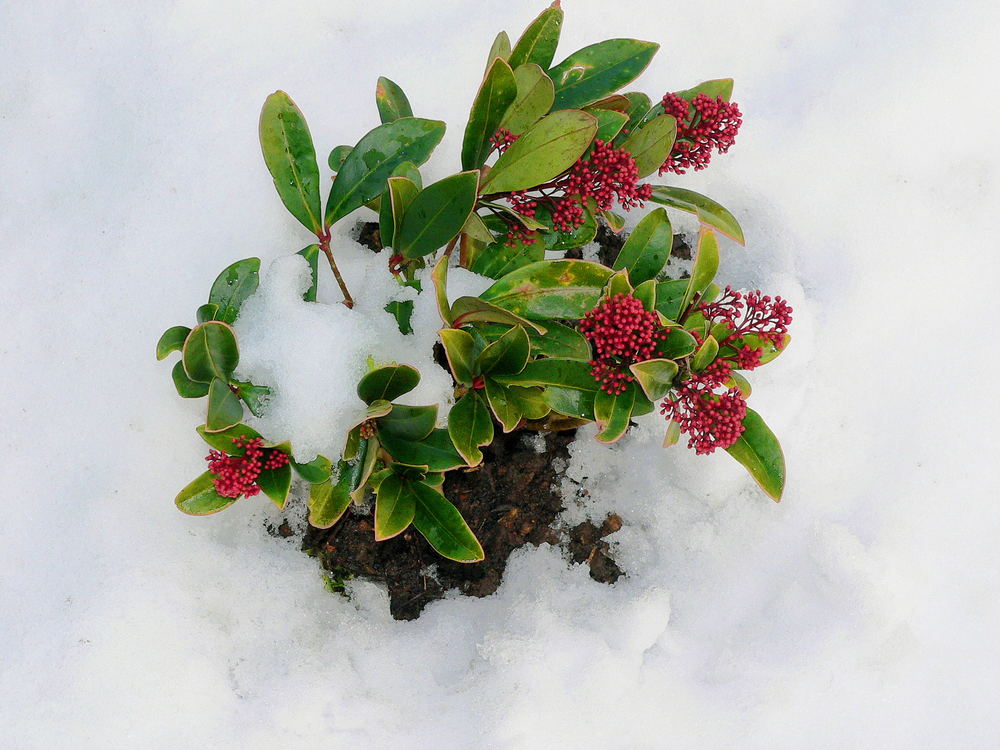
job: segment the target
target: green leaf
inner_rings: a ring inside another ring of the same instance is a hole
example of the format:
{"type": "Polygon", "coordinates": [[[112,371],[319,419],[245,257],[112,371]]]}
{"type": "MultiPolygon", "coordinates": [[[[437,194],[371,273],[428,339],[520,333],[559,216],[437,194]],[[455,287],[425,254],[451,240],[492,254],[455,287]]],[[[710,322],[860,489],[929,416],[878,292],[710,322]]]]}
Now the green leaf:
{"type": "Polygon", "coordinates": [[[547,328],[523,318],[483,300],[475,297],[464,296],[456,300],[451,309],[453,320],[452,326],[456,328],[474,322],[487,322],[511,325],[522,325],[533,330],[534,333],[544,334],[547,328]]]}
{"type": "Polygon", "coordinates": [[[554,98],[554,85],[541,67],[533,63],[526,63],[513,70],[517,92],[515,100],[508,108],[499,127],[517,135],[524,133],[550,111],[554,98]]]}
{"type": "Polygon", "coordinates": [[[629,280],[628,272],[623,269],[613,274],[610,278],[606,288],[605,296],[609,298],[619,295],[632,295],[633,288],[629,280]]]}
{"type": "Polygon", "coordinates": [[[413,488],[417,505],[412,523],[438,553],[447,558],[459,562],[468,563],[482,561],[486,557],[480,544],[458,510],[434,488],[422,482],[415,482],[413,488]]]}
{"type": "Polygon", "coordinates": [[[639,92],[628,92],[623,95],[629,103],[625,112],[628,116],[628,120],[620,136],[622,140],[638,127],[642,121],[645,114],[651,109],[652,105],[650,99],[646,94],[639,92]]]}
{"type": "Polygon", "coordinates": [[[207,413],[205,426],[207,431],[214,432],[225,430],[240,423],[243,417],[243,405],[239,398],[231,389],[227,382],[216,377],[209,385],[207,413]]]}
{"type": "MultiPolygon", "coordinates": [[[[531,230],[548,228],[545,224],[533,217],[529,217],[524,214],[517,211],[510,206],[506,204],[480,200],[477,205],[482,208],[488,208],[494,211],[498,211],[503,213],[510,217],[513,221],[523,226],[527,229],[531,230]]],[[[491,218],[496,221],[496,216],[491,218]]]]}
{"type": "Polygon", "coordinates": [[[437,422],[438,405],[418,406],[413,406],[394,404],[391,411],[378,419],[379,435],[389,434],[395,437],[407,440],[420,440],[426,437],[434,428],[437,422]]]}
{"type": "Polygon", "coordinates": [[[472,239],[485,245],[493,242],[495,238],[493,234],[486,226],[482,219],[477,213],[472,212],[462,231],[472,239]]]}
{"type": "Polygon", "coordinates": [[[580,107],[612,94],[639,76],[649,63],[659,48],[658,44],[630,39],[613,39],[588,46],[572,54],[548,73],[557,87],[554,108],[561,109],[580,107]]]}
{"type": "Polygon", "coordinates": [[[671,447],[678,442],[680,435],[680,427],[678,423],[671,420],[668,424],[662,447],[665,449],[671,447]]]}
{"type": "Polygon", "coordinates": [[[244,301],[257,290],[259,279],[260,260],[254,257],[238,261],[222,271],[213,284],[209,296],[209,302],[218,305],[218,310],[213,319],[231,324],[235,321],[244,301]]]}
{"type": "Polygon", "coordinates": [[[199,324],[215,320],[218,312],[218,305],[211,303],[206,303],[198,308],[196,312],[196,319],[199,324]]]}
{"type": "Polygon", "coordinates": [[[496,379],[504,384],[515,384],[523,386],[538,386],[547,387],[552,386],[595,393],[600,388],[591,374],[589,362],[577,360],[554,358],[545,358],[528,362],[520,372],[512,375],[497,375],[496,379]]]}
{"type": "Polygon", "coordinates": [[[344,161],[353,149],[353,146],[347,145],[340,145],[331,150],[328,159],[328,166],[334,173],[338,172],[342,167],[344,161]]]}
{"type": "Polygon", "coordinates": [[[376,494],[375,517],[375,541],[382,541],[392,538],[406,529],[414,519],[416,504],[416,494],[413,488],[418,483],[394,473],[387,476],[381,483],[376,494]]]}
{"type": "Polygon", "coordinates": [[[311,283],[309,287],[303,294],[302,299],[308,302],[316,302],[318,290],[318,258],[321,251],[320,246],[316,244],[311,244],[296,253],[305,258],[309,265],[311,278],[311,283]]]}
{"type": "Polygon", "coordinates": [[[529,63],[534,63],[544,69],[551,65],[558,44],[564,13],[560,7],[556,6],[545,9],[525,30],[511,51],[509,60],[513,68],[529,63]]]}
{"type": "Polygon", "coordinates": [[[262,437],[256,430],[244,424],[237,424],[222,431],[210,432],[206,429],[206,425],[202,425],[196,428],[197,433],[212,448],[228,454],[242,456],[245,452],[245,448],[235,446],[233,440],[243,438],[250,440],[262,437]]]}
{"type": "Polygon", "coordinates": [[[658,283],[656,293],[656,310],[670,320],[677,321],[680,315],[682,305],[689,283],[688,279],[678,279],[658,283]]]}
{"type": "Polygon", "coordinates": [[[343,461],[339,461],[336,479],[332,477],[323,482],[311,486],[309,500],[309,524],[317,528],[323,529],[332,527],[343,515],[351,503],[351,466],[343,461]]]}
{"type": "Polygon", "coordinates": [[[675,92],[677,96],[688,101],[692,100],[697,94],[705,94],[710,97],[715,98],[721,96],[725,102],[729,102],[732,95],[734,81],[730,78],[724,79],[715,79],[703,82],[689,89],[679,92],[675,92]]]}
{"type": "Polygon", "coordinates": [[[618,112],[623,114],[627,113],[631,101],[625,96],[621,94],[614,94],[587,105],[586,110],[601,109],[618,112]]]}
{"type": "Polygon", "coordinates": [[[481,397],[474,391],[470,391],[457,401],[450,411],[448,421],[448,431],[454,445],[469,466],[475,466],[482,462],[482,454],[479,447],[493,442],[494,429],[489,410],[481,397]]]}
{"type": "Polygon", "coordinates": [[[756,412],[748,408],[743,423],[745,429],[740,438],[726,451],[745,467],[756,482],[775,501],[780,502],[785,482],[785,463],[783,453],[778,440],[756,412]]]}
{"type": "Polygon", "coordinates": [[[731,371],[726,385],[731,388],[733,387],[737,388],[744,399],[748,398],[752,392],[752,388],[750,383],[743,375],[736,371],[731,371]]]}
{"type": "Polygon", "coordinates": [[[547,322],[546,326],[547,330],[544,335],[529,331],[529,337],[533,354],[548,357],[568,359],[590,360],[592,355],[590,345],[586,338],[576,329],[554,322],[547,322]]]}
{"type": "Polygon", "coordinates": [[[432,270],[431,276],[435,291],[435,299],[439,315],[446,326],[451,326],[452,322],[451,309],[447,294],[447,275],[450,256],[442,254],[432,270]]]}
{"type": "Polygon", "coordinates": [[[437,250],[458,235],[472,211],[476,200],[479,172],[474,170],[451,176],[430,185],[415,196],[403,216],[394,238],[396,252],[408,258],[417,258],[437,250]]]}
{"type": "Polygon", "coordinates": [[[239,361],[239,353],[235,333],[229,325],[221,322],[210,321],[196,326],[187,337],[182,352],[182,359],[185,372],[191,380],[210,384],[215,377],[228,381],[239,361]]]}
{"type": "Polygon", "coordinates": [[[265,495],[270,498],[279,509],[284,508],[291,487],[292,469],[288,463],[278,468],[262,470],[255,481],[265,495]]]}
{"type": "Polygon", "coordinates": [[[446,471],[466,465],[466,461],[456,450],[446,429],[434,429],[424,439],[416,441],[404,439],[389,433],[379,434],[384,449],[397,461],[412,465],[426,465],[430,471],[446,471]]]}
{"type": "Polygon", "coordinates": [[[473,378],[478,374],[474,338],[468,331],[455,328],[446,328],[439,332],[450,368],[456,382],[467,386],[471,386],[473,378]]]}
{"type": "Polygon", "coordinates": [[[405,335],[412,334],[413,330],[411,322],[412,315],[414,308],[414,303],[412,300],[390,301],[383,309],[395,317],[399,331],[405,335]]]}
{"type": "Polygon", "coordinates": [[[488,376],[485,380],[485,393],[487,402],[491,410],[503,427],[503,432],[508,433],[515,429],[521,420],[522,414],[519,400],[509,394],[507,388],[488,376]]]}
{"type": "Polygon", "coordinates": [[[280,198],[288,210],[308,229],[317,234],[323,233],[320,218],[319,172],[313,143],[304,116],[288,95],[282,91],[276,91],[266,99],[260,115],[259,134],[264,159],[280,198]]]}
{"type": "Polygon", "coordinates": [[[619,440],[628,429],[636,397],[636,386],[630,384],[622,394],[610,394],[602,390],[596,394],[594,402],[594,413],[599,431],[595,438],[599,441],[605,443],[613,443],[619,440]]]}
{"type": "Polygon", "coordinates": [[[397,398],[413,390],[420,382],[420,372],[411,366],[403,364],[383,366],[368,373],[358,382],[357,393],[360,399],[369,405],[378,400],[393,401],[397,398]]]}
{"type": "Polygon", "coordinates": [[[237,387],[237,395],[246,405],[255,416],[261,417],[265,407],[271,395],[271,389],[265,386],[258,386],[249,382],[231,380],[230,384],[237,387]]]}
{"type": "Polygon", "coordinates": [[[500,58],[506,60],[509,58],[511,51],[511,45],[509,37],[506,31],[502,31],[497,34],[489,52],[486,68],[487,72],[492,65],[495,59],[500,58]]]}
{"type": "Polygon", "coordinates": [[[697,340],[687,331],[676,327],[670,329],[667,334],[667,338],[659,343],[657,347],[657,353],[660,357],[668,359],[676,359],[687,356],[694,352],[697,346],[697,340]]]}
{"type": "Polygon", "coordinates": [[[625,114],[617,111],[605,109],[586,109],[587,112],[595,116],[598,120],[598,128],[595,138],[599,138],[606,143],[611,142],[619,133],[627,122],[628,118],[625,114]]]}
{"type": "Polygon", "coordinates": [[[526,244],[519,238],[512,246],[508,246],[505,239],[489,245],[479,252],[472,264],[470,270],[477,274],[497,279],[523,266],[543,260],[545,255],[545,244],[537,237],[533,243],[526,244]]]}
{"type": "Polygon", "coordinates": [[[238,498],[221,497],[214,489],[214,475],[206,471],[181,490],[175,498],[175,503],[179,510],[187,514],[201,516],[218,512],[233,504],[238,498]]]}
{"type": "Polygon", "coordinates": [[[666,396],[678,371],[678,365],[670,359],[653,359],[632,364],[629,369],[636,379],[643,392],[649,400],[656,401],[666,396]]]}
{"type": "Polygon", "coordinates": [[[644,309],[648,312],[653,312],[655,309],[656,295],[656,283],[654,279],[649,279],[642,282],[636,286],[633,292],[633,297],[641,302],[644,309]]]}
{"type": "Polygon", "coordinates": [[[290,459],[290,463],[293,469],[306,481],[312,484],[317,484],[325,482],[330,479],[331,475],[332,465],[331,461],[322,455],[318,455],[315,459],[306,463],[300,463],[290,459]]]}
{"type": "Polygon", "coordinates": [[[420,191],[419,187],[412,181],[405,177],[393,176],[387,180],[389,200],[383,200],[380,207],[380,217],[379,221],[381,240],[384,247],[395,247],[395,231],[402,223],[404,215],[420,191]]]}
{"type": "Polygon", "coordinates": [[[371,476],[379,456],[380,442],[376,437],[369,439],[360,439],[357,455],[354,460],[358,466],[357,475],[354,481],[355,487],[351,494],[352,499],[356,502],[360,503],[364,497],[366,485],[371,476]]]}
{"type": "Polygon", "coordinates": [[[704,369],[714,361],[719,351],[719,346],[715,338],[709,335],[695,353],[691,360],[691,369],[696,372],[704,369]]]}
{"type": "Polygon", "coordinates": [[[524,317],[535,319],[555,318],[580,319],[597,304],[612,272],[604,266],[596,262],[577,260],[556,260],[533,263],[518,269],[501,278],[480,295],[481,298],[524,317]]]}
{"type": "Polygon", "coordinates": [[[380,195],[386,188],[386,182],[400,164],[409,160],[418,166],[424,163],[444,135],[446,125],[442,122],[418,118],[405,117],[376,127],[361,139],[344,161],[334,181],[326,206],[325,223],[327,227],[380,195]]]}
{"type": "Polygon", "coordinates": [[[179,396],[183,398],[200,398],[206,396],[209,391],[209,386],[207,383],[197,382],[190,379],[185,372],[182,361],[178,360],[175,364],[172,370],[172,379],[176,390],[179,396]]]}
{"type": "Polygon", "coordinates": [[[185,341],[191,330],[191,329],[185,326],[173,326],[163,333],[157,344],[156,351],[157,360],[162,360],[167,356],[174,351],[180,351],[183,347],[185,341]]]}
{"type": "Polygon", "coordinates": [[[612,266],[613,270],[627,269],[631,283],[636,285],[656,277],[665,267],[671,252],[673,236],[672,228],[666,211],[662,208],[657,208],[642,219],[629,236],[612,266]]]}
{"type": "Polygon", "coordinates": [[[542,394],[545,404],[553,411],[567,416],[594,421],[595,418],[594,409],[595,398],[599,390],[583,390],[551,386],[543,390],[542,394]]]}
{"type": "Polygon", "coordinates": [[[544,418],[549,412],[550,408],[546,403],[543,396],[543,389],[536,387],[524,387],[511,385],[506,388],[507,397],[516,403],[525,419],[535,420],[544,418]]]}
{"type": "Polygon", "coordinates": [[[495,58],[490,66],[474,100],[464,135],[461,157],[462,169],[467,170],[479,169],[493,149],[491,139],[499,127],[508,108],[517,97],[517,86],[511,66],[502,58],[495,58]]]}
{"type": "Polygon", "coordinates": [[[636,163],[639,178],[645,177],[658,170],[670,154],[676,137],[677,127],[675,118],[671,115],[663,114],[634,131],[622,142],[621,148],[631,153],[636,163]]]}
{"type": "Polygon", "coordinates": [[[615,233],[620,233],[624,229],[625,223],[624,217],[611,211],[603,210],[600,213],[607,223],[609,228],[615,233]]]}
{"type": "Polygon", "coordinates": [[[396,83],[385,77],[379,77],[376,88],[376,102],[381,122],[384,124],[393,122],[403,117],[412,117],[413,113],[409,102],[404,92],[396,83]]]}
{"type": "Polygon", "coordinates": [[[528,336],[524,328],[520,326],[514,326],[497,340],[489,344],[482,352],[479,357],[479,371],[484,374],[501,375],[516,374],[522,370],[527,362],[530,354],[530,345],[528,336]]]}
{"type": "Polygon", "coordinates": [[[553,113],[545,117],[519,139],[508,147],[485,177],[481,186],[481,193],[501,193],[532,188],[552,179],[571,167],[590,145],[597,131],[597,119],[591,115],[579,110],[566,110],[553,113]]]}
{"type": "Polygon", "coordinates": [[[718,242],[714,232],[703,228],[700,234],[696,253],[686,291],[681,306],[682,316],[696,296],[708,288],[718,271],[719,265],[719,251],[718,242]]]}
{"type": "Polygon", "coordinates": [[[695,214],[700,222],[705,226],[713,228],[742,245],[745,243],[743,232],[735,218],[727,209],[709,198],[696,192],[680,188],[668,186],[654,186],[650,200],[664,205],[695,214]]]}

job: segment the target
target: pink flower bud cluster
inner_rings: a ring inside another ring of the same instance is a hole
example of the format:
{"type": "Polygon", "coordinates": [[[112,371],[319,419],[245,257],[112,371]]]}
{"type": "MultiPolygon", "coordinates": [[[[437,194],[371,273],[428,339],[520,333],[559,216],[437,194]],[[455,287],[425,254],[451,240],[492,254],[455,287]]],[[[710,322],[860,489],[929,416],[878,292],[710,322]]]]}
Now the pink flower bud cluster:
{"type": "Polygon", "coordinates": [[[668,93],[663,97],[662,106],[665,113],[675,116],[677,123],[677,132],[675,142],[670,154],[659,170],[660,175],[670,171],[682,175],[688,168],[705,169],[711,160],[713,148],[720,153],[726,153],[733,144],[742,121],[738,104],[725,101],[722,97],[712,98],[705,94],[698,94],[689,102],[674,93],[668,93]]]}
{"type": "Polygon", "coordinates": [[[237,498],[241,496],[250,497],[257,495],[262,489],[255,483],[262,471],[279,468],[288,464],[289,456],[282,451],[262,448],[263,438],[248,439],[242,435],[232,440],[235,447],[245,449],[242,456],[229,455],[217,450],[211,450],[206,459],[209,465],[209,472],[216,475],[213,484],[217,493],[224,497],[237,498]]]}
{"type": "MultiPolygon", "coordinates": [[[[737,356],[743,363],[755,361],[750,347],[736,345],[745,335],[752,334],[780,349],[784,343],[793,310],[783,298],[764,295],[758,290],[743,294],[727,286],[717,301],[700,305],[697,310],[714,323],[725,322],[730,330],[729,334],[720,341],[720,345],[729,345],[738,350],[737,356]]],[[[754,369],[742,365],[739,369],[754,369]]],[[[759,348],[756,359],[759,365],[759,348]]]]}
{"type": "Polygon", "coordinates": [[[632,364],[654,358],[657,343],[667,337],[655,313],[645,310],[641,301],[626,293],[605,299],[581,320],[579,329],[593,346],[595,358],[590,361],[592,375],[601,385],[601,389],[610,394],[621,394],[635,378],[628,368],[632,364]]]}
{"type": "Polygon", "coordinates": [[[501,127],[490,139],[490,143],[492,147],[500,153],[502,153],[521,136],[512,134],[510,130],[501,127]]]}

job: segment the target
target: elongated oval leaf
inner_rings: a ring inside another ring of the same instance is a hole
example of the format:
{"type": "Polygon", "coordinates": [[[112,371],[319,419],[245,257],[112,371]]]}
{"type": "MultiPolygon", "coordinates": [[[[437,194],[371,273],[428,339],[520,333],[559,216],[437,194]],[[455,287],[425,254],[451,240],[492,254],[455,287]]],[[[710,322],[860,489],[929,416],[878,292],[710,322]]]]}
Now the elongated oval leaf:
{"type": "Polygon", "coordinates": [[[557,358],[545,358],[528,362],[520,372],[512,375],[496,376],[497,380],[504,384],[512,384],[527,386],[557,387],[594,393],[599,389],[599,385],[592,375],[589,362],[557,358]]]}
{"type": "Polygon", "coordinates": [[[659,44],[631,39],[613,39],[588,46],[572,54],[549,72],[556,88],[555,109],[580,107],[612,94],[641,74],[659,48],[659,44]]]}
{"type": "Polygon", "coordinates": [[[257,290],[259,279],[260,260],[255,257],[238,261],[222,271],[216,279],[212,286],[209,297],[209,302],[217,305],[218,309],[214,319],[231,324],[235,322],[244,301],[257,290]]]}
{"type": "Polygon", "coordinates": [[[678,365],[670,359],[653,359],[632,364],[629,369],[635,377],[646,397],[652,401],[656,401],[666,396],[678,371],[678,365]]]}
{"type": "Polygon", "coordinates": [[[206,303],[198,308],[196,312],[196,318],[199,323],[204,323],[215,319],[219,309],[215,303],[206,303]]]}
{"type": "MultiPolygon", "coordinates": [[[[250,440],[261,437],[260,433],[245,424],[237,424],[223,431],[209,432],[204,425],[195,428],[200,437],[212,448],[231,455],[243,455],[246,448],[235,446],[234,439],[244,438],[250,440]]],[[[266,448],[271,446],[264,444],[266,448]]]]}
{"type": "Polygon", "coordinates": [[[479,169],[493,149],[491,140],[501,123],[508,108],[517,98],[517,86],[513,71],[506,61],[501,58],[496,58],[488,70],[474,100],[464,135],[461,157],[463,170],[479,169]]]}
{"type": "Polygon", "coordinates": [[[598,119],[598,129],[595,137],[606,143],[612,141],[619,133],[627,122],[627,116],[623,113],[612,110],[602,109],[589,109],[588,107],[587,111],[598,119]]]}
{"type": "Polygon", "coordinates": [[[280,509],[284,508],[291,486],[292,470],[289,463],[277,468],[262,470],[257,479],[257,483],[265,495],[280,509]]]}
{"type": "Polygon", "coordinates": [[[699,236],[698,245],[687,288],[681,306],[682,315],[694,298],[708,288],[718,271],[720,261],[718,242],[714,232],[703,228],[699,236]]]}
{"type": "Polygon", "coordinates": [[[524,328],[518,325],[513,327],[498,339],[486,346],[479,357],[479,369],[483,374],[504,375],[516,374],[522,370],[527,362],[530,355],[530,344],[528,336],[524,328]]]}
{"type": "Polygon", "coordinates": [[[156,351],[157,360],[162,360],[167,356],[174,351],[180,351],[183,347],[185,341],[191,330],[191,329],[185,326],[173,326],[163,333],[157,344],[156,351]]]}
{"type": "Polygon", "coordinates": [[[417,258],[437,250],[459,234],[471,214],[476,201],[479,172],[474,170],[451,176],[430,185],[415,196],[404,214],[398,231],[394,238],[396,252],[408,258],[417,258]]]}
{"type": "Polygon", "coordinates": [[[379,77],[376,88],[376,102],[381,122],[389,123],[404,117],[412,117],[413,113],[409,102],[404,92],[396,83],[385,77],[379,77]]]}
{"type": "Polygon", "coordinates": [[[729,102],[732,96],[734,81],[730,78],[724,79],[716,79],[705,81],[689,89],[675,93],[679,97],[689,101],[699,94],[704,94],[713,98],[722,97],[724,101],[729,102]]]}
{"type": "Polygon", "coordinates": [[[392,401],[416,388],[420,380],[420,372],[415,368],[406,364],[384,366],[371,371],[361,378],[357,386],[357,393],[360,399],[369,405],[378,400],[392,401]]]}
{"type": "Polygon", "coordinates": [[[494,428],[490,412],[483,400],[475,391],[470,391],[460,398],[452,408],[448,417],[448,432],[455,447],[469,466],[475,466],[482,462],[482,454],[479,447],[493,442],[494,428]]]}
{"type": "Polygon", "coordinates": [[[625,112],[628,116],[628,120],[619,137],[619,141],[623,140],[640,125],[645,114],[651,109],[652,105],[650,99],[646,94],[639,92],[628,92],[623,95],[628,102],[628,106],[625,112]]]}
{"type": "Polygon", "coordinates": [[[205,427],[207,432],[217,432],[228,429],[242,421],[244,413],[242,403],[237,395],[233,392],[228,383],[216,377],[209,385],[207,413],[205,427]]]}
{"type": "Polygon", "coordinates": [[[470,332],[457,328],[447,328],[439,332],[448,362],[455,381],[467,386],[471,386],[473,378],[478,374],[477,369],[475,350],[475,342],[470,332]]]}
{"type": "Polygon", "coordinates": [[[683,329],[674,327],[669,329],[666,339],[662,340],[658,345],[656,350],[658,355],[663,358],[670,359],[676,359],[690,355],[697,347],[697,342],[693,335],[683,329]]]}
{"type": "Polygon", "coordinates": [[[214,487],[215,475],[206,471],[181,490],[175,498],[175,503],[179,510],[190,515],[206,515],[218,512],[233,504],[238,498],[223,497],[218,494],[214,487]]]}
{"type": "Polygon", "coordinates": [[[375,541],[383,541],[399,534],[407,528],[413,520],[416,508],[416,497],[413,489],[414,481],[405,478],[393,472],[383,479],[376,493],[375,516],[375,541]]]}
{"type": "Polygon", "coordinates": [[[412,465],[426,465],[430,471],[446,471],[466,465],[466,461],[456,450],[446,429],[434,429],[422,440],[407,440],[388,433],[380,434],[380,440],[384,449],[397,461],[412,465]]]}
{"type": "Polygon", "coordinates": [[[509,394],[507,388],[491,378],[486,377],[484,390],[487,402],[491,410],[502,426],[504,433],[508,433],[515,429],[520,422],[522,413],[519,400],[509,394]]]}
{"type": "Polygon", "coordinates": [[[621,394],[610,394],[602,390],[596,394],[594,402],[594,413],[599,431],[595,437],[598,441],[608,444],[618,441],[628,429],[636,397],[636,388],[634,384],[630,384],[621,394]]]}
{"type": "Polygon", "coordinates": [[[526,265],[544,260],[545,254],[545,244],[537,237],[532,243],[526,243],[519,237],[511,246],[505,240],[491,244],[481,250],[477,255],[470,269],[475,273],[492,278],[498,279],[511,272],[526,265]]]}
{"type": "Polygon", "coordinates": [[[528,63],[534,63],[544,69],[551,65],[558,44],[564,13],[560,7],[556,6],[545,9],[525,30],[512,49],[509,60],[512,67],[516,67],[528,63]]]}
{"type": "Polygon", "coordinates": [[[335,173],[339,171],[347,157],[353,149],[353,146],[345,145],[341,145],[332,149],[328,157],[328,167],[335,173]]]}
{"type": "Polygon", "coordinates": [[[645,177],[658,170],[670,154],[675,140],[677,129],[676,121],[673,116],[665,114],[656,118],[629,134],[627,138],[621,143],[621,148],[631,153],[636,163],[639,178],[645,177]]]}
{"type": "Polygon", "coordinates": [[[554,98],[554,84],[541,67],[533,63],[528,63],[515,68],[513,72],[517,91],[516,97],[507,110],[500,124],[500,128],[508,130],[517,136],[525,132],[550,111],[554,98]]]}
{"type": "Polygon", "coordinates": [[[266,99],[260,115],[259,134],[264,160],[271,175],[280,198],[288,210],[309,230],[318,234],[322,232],[320,213],[319,173],[314,146],[303,114],[284,91],[276,91],[266,99]]]}
{"type": "Polygon", "coordinates": [[[597,131],[597,121],[595,117],[580,110],[565,110],[552,113],[541,120],[530,130],[506,149],[486,176],[481,186],[481,192],[493,194],[532,188],[554,178],[571,167],[590,145],[597,131]]]}
{"type": "Polygon", "coordinates": [[[338,463],[336,475],[323,482],[311,485],[308,504],[309,510],[308,520],[310,525],[322,529],[330,528],[342,517],[351,503],[351,486],[350,465],[342,461],[338,463]]]}
{"type": "Polygon", "coordinates": [[[473,322],[486,322],[507,324],[508,326],[522,325],[538,334],[544,334],[547,328],[521,317],[479,298],[466,296],[458,298],[452,306],[453,327],[457,328],[473,322]]]}
{"type": "Polygon", "coordinates": [[[500,31],[495,38],[488,55],[486,66],[486,72],[490,69],[495,59],[500,58],[506,60],[509,58],[511,51],[511,43],[508,35],[506,31],[500,31]]]}
{"type": "Polygon", "coordinates": [[[783,492],[786,474],[784,456],[778,440],[756,412],[749,408],[743,421],[744,431],[740,438],[726,451],[745,467],[753,478],[772,499],[779,503],[783,492]]]}
{"type": "Polygon", "coordinates": [[[310,269],[311,281],[310,285],[303,294],[302,299],[308,302],[316,302],[318,290],[318,260],[321,250],[319,245],[315,244],[311,244],[296,253],[306,259],[310,269]]]}
{"type": "Polygon", "coordinates": [[[668,186],[657,186],[653,188],[650,200],[664,205],[695,214],[702,224],[715,229],[742,245],[746,244],[743,233],[735,218],[728,210],[708,197],[686,189],[668,186]]]}
{"type": "Polygon", "coordinates": [[[425,538],[438,553],[447,558],[459,562],[468,563],[482,561],[485,556],[481,545],[455,506],[434,488],[422,482],[412,484],[416,502],[416,512],[413,519],[413,525],[425,538]]]}
{"type": "Polygon", "coordinates": [[[407,177],[389,177],[387,182],[389,201],[383,200],[380,209],[380,218],[379,222],[381,242],[384,247],[395,247],[395,233],[396,227],[400,226],[404,215],[420,191],[419,187],[407,177]]]}
{"type": "Polygon", "coordinates": [[[691,360],[691,369],[696,372],[704,369],[715,360],[719,350],[719,345],[715,338],[709,335],[695,353],[691,360]]]}
{"type": "Polygon", "coordinates": [[[182,359],[185,372],[190,379],[198,382],[209,383],[217,377],[227,382],[239,362],[239,353],[235,333],[229,325],[218,321],[211,321],[201,324],[191,331],[186,340],[182,352],[182,359]]]}
{"type": "Polygon", "coordinates": [[[290,464],[295,472],[306,481],[312,484],[319,484],[331,479],[332,464],[330,460],[320,455],[311,461],[306,463],[301,463],[291,460],[290,464]]]}
{"type": "Polygon", "coordinates": [[[379,435],[388,434],[406,440],[420,440],[426,437],[434,428],[437,422],[438,405],[412,406],[394,404],[391,411],[378,419],[379,435]]]}
{"type": "Polygon", "coordinates": [[[560,318],[567,319],[580,319],[596,305],[612,272],[604,266],[595,262],[578,260],[556,260],[533,263],[516,270],[500,279],[480,295],[481,298],[524,317],[532,319],[560,318]]]}
{"type": "Polygon", "coordinates": [[[324,223],[328,226],[382,194],[386,187],[386,182],[400,164],[409,161],[418,166],[426,161],[445,133],[445,123],[421,118],[405,117],[376,127],[362,138],[345,159],[334,181],[327,203],[324,223]]]}
{"type": "Polygon", "coordinates": [[[172,369],[171,375],[176,390],[179,396],[183,398],[200,398],[206,396],[209,390],[208,383],[199,382],[191,380],[187,375],[184,369],[182,360],[178,360],[172,369]]]}
{"type": "Polygon", "coordinates": [[[672,246],[673,234],[668,215],[663,208],[657,208],[642,219],[629,236],[612,266],[613,270],[627,269],[631,283],[637,285],[654,278],[663,270],[669,258],[672,246]]]}

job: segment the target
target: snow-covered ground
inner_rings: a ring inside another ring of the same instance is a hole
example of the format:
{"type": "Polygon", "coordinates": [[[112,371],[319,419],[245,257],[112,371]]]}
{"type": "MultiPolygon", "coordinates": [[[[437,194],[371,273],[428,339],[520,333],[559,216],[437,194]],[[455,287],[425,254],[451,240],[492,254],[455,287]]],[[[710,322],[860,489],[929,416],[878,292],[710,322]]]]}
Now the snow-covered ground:
{"type": "MultiPolygon", "coordinates": [[[[188,518],[173,508],[173,494],[201,469],[205,449],[194,433],[202,403],[180,401],[152,349],[163,328],[189,320],[218,270],[237,258],[258,255],[266,263],[309,242],[280,204],[258,153],[256,117],[267,93],[285,88],[305,111],[321,155],[378,124],[372,94],[379,73],[402,84],[418,114],[445,119],[450,131],[426,170],[435,179],[456,169],[463,123],[493,35],[501,27],[515,34],[542,8],[540,2],[266,2],[72,2],[0,3],[0,379],[3,458],[0,467],[0,746],[6,749],[233,748],[992,748],[1000,746],[1000,596],[997,369],[998,192],[996,2],[802,1],[687,3],[569,1],[560,55],[609,36],[634,36],[664,43],[639,85],[651,95],[731,74],[746,119],[733,152],[679,183],[708,193],[734,210],[747,230],[748,247],[725,247],[723,280],[787,295],[796,309],[792,348],[755,376],[753,403],[782,438],[791,474],[783,503],[765,500],[730,458],[659,449],[661,422],[649,419],[613,449],[580,440],[568,472],[590,492],[570,518],[616,510],[626,524],[613,538],[628,576],[608,588],[548,547],[518,551],[495,597],[438,601],[416,622],[392,621],[385,594],[372,584],[352,584],[350,601],[327,593],[314,561],[262,529],[276,514],[266,501],[245,501],[212,518],[188,518]]],[[[304,362],[328,356],[324,342],[288,332],[286,351],[304,362]]],[[[361,283],[359,262],[346,272],[361,283]]]]}

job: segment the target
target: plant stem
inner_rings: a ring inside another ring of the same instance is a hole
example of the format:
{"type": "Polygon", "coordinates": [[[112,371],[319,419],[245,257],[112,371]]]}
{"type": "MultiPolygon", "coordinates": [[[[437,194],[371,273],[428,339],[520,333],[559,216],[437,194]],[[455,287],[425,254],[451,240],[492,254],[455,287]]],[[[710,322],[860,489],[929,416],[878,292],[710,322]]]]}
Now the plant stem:
{"type": "Polygon", "coordinates": [[[321,250],[323,251],[327,258],[332,271],[339,285],[344,297],[343,303],[350,309],[354,307],[354,301],[336,264],[330,247],[331,237],[329,229],[326,229],[323,235],[319,236],[321,250]]]}

